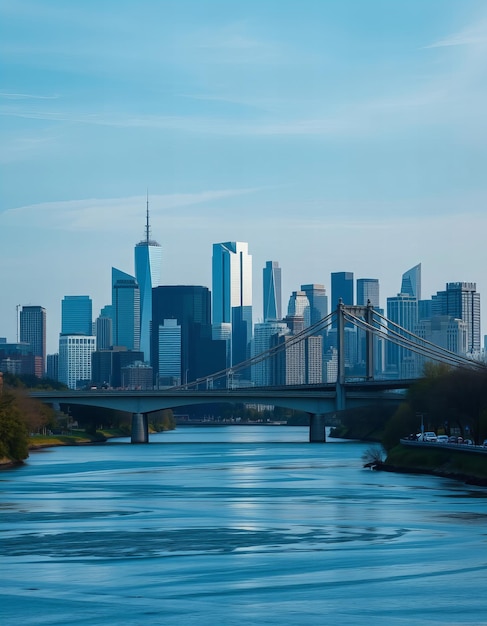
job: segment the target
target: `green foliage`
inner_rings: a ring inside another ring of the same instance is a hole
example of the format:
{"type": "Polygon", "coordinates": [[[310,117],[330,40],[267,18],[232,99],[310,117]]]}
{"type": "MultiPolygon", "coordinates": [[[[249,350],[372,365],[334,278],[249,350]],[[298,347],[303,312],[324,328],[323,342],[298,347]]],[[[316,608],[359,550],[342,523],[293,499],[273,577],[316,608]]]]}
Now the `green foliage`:
{"type": "Polygon", "coordinates": [[[172,430],[176,428],[176,424],[174,418],[172,409],[166,409],[153,412],[149,416],[150,426],[154,431],[159,432],[168,430],[172,430]]]}
{"type": "Polygon", "coordinates": [[[28,457],[28,434],[21,412],[16,403],[15,397],[12,393],[4,392],[0,397],[0,458],[6,458],[15,461],[21,461],[28,457]]]}
{"type": "Polygon", "coordinates": [[[400,439],[412,433],[416,433],[418,428],[418,419],[414,412],[409,404],[403,402],[391,418],[390,418],[385,426],[382,442],[386,450],[389,450],[398,444],[400,439]]]}
{"type": "Polygon", "coordinates": [[[464,436],[468,434],[478,442],[487,437],[487,368],[483,370],[454,369],[447,366],[427,364],[424,371],[425,376],[409,389],[406,403],[400,406],[387,425],[384,433],[383,444],[388,451],[397,444],[400,438],[419,431],[422,418],[425,429],[449,434],[453,428],[464,436]]]}

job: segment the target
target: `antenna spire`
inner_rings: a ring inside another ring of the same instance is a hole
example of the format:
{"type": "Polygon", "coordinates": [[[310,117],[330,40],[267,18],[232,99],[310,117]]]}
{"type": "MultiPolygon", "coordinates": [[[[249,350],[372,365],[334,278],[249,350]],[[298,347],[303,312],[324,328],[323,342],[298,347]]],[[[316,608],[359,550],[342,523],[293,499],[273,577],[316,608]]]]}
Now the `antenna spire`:
{"type": "Polygon", "coordinates": [[[149,214],[149,205],[148,192],[148,188],[147,190],[146,210],[146,242],[149,243],[150,237],[150,233],[149,214]]]}

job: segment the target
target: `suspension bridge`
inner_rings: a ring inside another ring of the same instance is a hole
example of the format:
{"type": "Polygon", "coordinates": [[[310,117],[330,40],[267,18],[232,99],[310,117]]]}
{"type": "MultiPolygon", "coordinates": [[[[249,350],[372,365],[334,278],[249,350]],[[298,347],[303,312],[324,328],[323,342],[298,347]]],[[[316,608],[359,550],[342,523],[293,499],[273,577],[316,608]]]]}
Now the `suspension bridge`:
{"type": "Polygon", "coordinates": [[[325,442],[325,415],[331,412],[373,404],[388,403],[400,403],[406,390],[417,380],[418,376],[405,378],[385,378],[376,362],[383,357],[385,346],[393,345],[402,363],[408,363],[407,370],[419,373],[427,362],[443,363],[455,368],[486,369],[484,364],[424,339],[386,318],[370,304],[363,306],[349,306],[340,302],[336,310],[317,322],[294,334],[285,334],[273,337],[269,348],[236,365],[183,385],[149,391],[105,390],[46,392],[33,391],[30,395],[48,404],[77,404],[121,410],[132,413],[132,443],[148,443],[148,413],[162,409],[210,403],[227,403],[278,406],[304,411],[310,414],[309,441],[314,442],[325,442]],[[334,367],[334,380],[323,382],[323,369],[318,366],[311,368],[310,338],[316,338],[314,349],[323,354],[322,341],[329,343],[334,367]],[[252,371],[261,373],[266,384],[251,384],[252,371]],[[358,371],[353,359],[359,354],[362,371],[358,371]],[[242,373],[250,379],[246,384],[239,377],[242,373]],[[321,380],[316,381],[317,372],[321,380]],[[355,343],[354,349],[349,345],[355,343]]]}

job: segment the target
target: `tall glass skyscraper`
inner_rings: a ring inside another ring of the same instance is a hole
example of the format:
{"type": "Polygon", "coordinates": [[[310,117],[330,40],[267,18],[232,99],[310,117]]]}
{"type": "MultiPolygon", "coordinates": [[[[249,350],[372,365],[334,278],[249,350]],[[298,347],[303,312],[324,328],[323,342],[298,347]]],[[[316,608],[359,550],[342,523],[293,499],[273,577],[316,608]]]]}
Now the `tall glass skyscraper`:
{"type": "Polygon", "coordinates": [[[78,296],[65,296],[62,302],[62,313],[61,334],[66,335],[71,335],[80,334],[90,336],[92,335],[92,302],[91,297],[84,295],[78,296]]]}
{"type": "Polygon", "coordinates": [[[415,298],[417,301],[421,300],[421,262],[407,271],[402,275],[401,291],[400,293],[408,295],[415,298]]]}
{"type": "Polygon", "coordinates": [[[379,298],[379,279],[364,278],[360,279],[357,279],[357,305],[366,307],[369,301],[373,307],[378,308],[380,307],[379,298]]]}
{"type": "Polygon", "coordinates": [[[33,355],[42,359],[42,376],[45,372],[46,366],[46,310],[40,306],[23,306],[20,312],[20,342],[25,342],[30,344],[33,355]]]}
{"type": "Polygon", "coordinates": [[[149,204],[147,198],[145,238],[135,246],[135,275],[140,291],[140,349],[144,354],[145,361],[150,361],[151,357],[151,331],[152,309],[152,289],[160,284],[162,257],[162,249],[159,243],[151,238],[149,219],[149,204]]]}
{"type": "Polygon", "coordinates": [[[213,244],[212,272],[213,323],[217,328],[222,324],[232,324],[231,354],[231,366],[244,360],[249,356],[250,343],[252,336],[252,257],[248,252],[248,244],[243,242],[226,242],[213,244]]]}
{"type": "Polygon", "coordinates": [[[478,354],[481,348],[480,325],[480,294],[476,292],[476,283],[466,282],[455,282],[451,283],[447,283],[445,291],[439,292],[434,297],[434,304],[435,312],[440,315],[446,315],[464,321],[467,326],[467,353],[474,355],[478,354]]]}
{"type": "Polygon", "coordinates": [[[335,310],[338,305],[340,299],[342,299],[344,305],[354,305],[354,276],[352,272],[335,272],[331,274],[331,280],[332,310],[335,310]]]}
{"type": "Polygon", "coordinates": [[[130,350],[138,351],[140,344],[140,296],[139,287],[135,278],[115,268],[112,268],[112,314],[113,318],[112,331],[112,340],[114,346],[123,346],[130,350]]]}
{"type": "Polygon", "coordinates": [[[281,269],[278,262],[274,261],[267,261],[266,265],[263,269],[263,306],[264,322],[278,320],[282,320],[282,303],[281,280],[281,269]]]}
{"type": "Polygon", "coordinates": [[[301,289],[306,295],[308,299],[310,308],[309,319],[309,323],[312,325],[318,322],[328,314],[328,297],[324,285],[320,284],[306,284],[301,285],[301,289]]]}

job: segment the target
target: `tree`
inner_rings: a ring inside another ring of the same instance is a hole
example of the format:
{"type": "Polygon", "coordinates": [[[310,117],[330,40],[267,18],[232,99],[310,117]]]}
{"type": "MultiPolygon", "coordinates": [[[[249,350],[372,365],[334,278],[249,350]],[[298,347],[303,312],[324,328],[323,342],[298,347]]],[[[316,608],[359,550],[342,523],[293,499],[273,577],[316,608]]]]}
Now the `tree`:
{"type": "Polygon", "coordinates": [[[16,403],[14,395],[9,392],[5,392],[0,395],[0,458],[6,458],[12,461],[21,461],[28,457],[28,433],[21,412],[16,403]]]}

